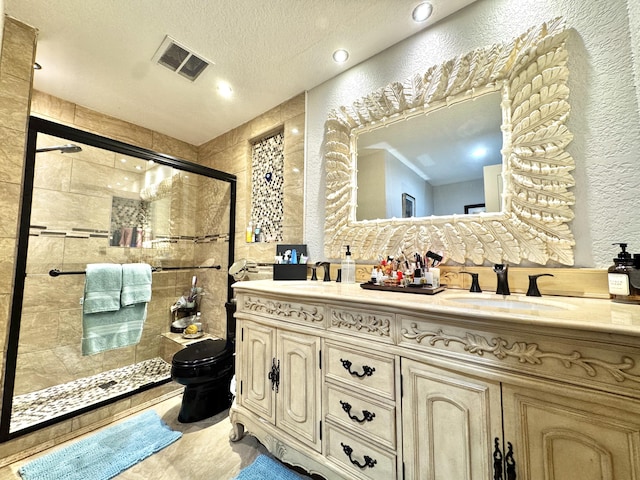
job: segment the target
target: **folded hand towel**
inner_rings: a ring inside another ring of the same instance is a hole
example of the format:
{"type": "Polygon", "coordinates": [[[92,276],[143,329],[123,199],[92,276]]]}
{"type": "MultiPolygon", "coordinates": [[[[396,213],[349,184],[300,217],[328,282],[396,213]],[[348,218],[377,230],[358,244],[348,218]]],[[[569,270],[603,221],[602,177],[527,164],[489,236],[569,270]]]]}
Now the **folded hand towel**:
{"type": "Polygon", "coordinates": [[[143,263],[138,263],[134,264],[126,264],[122,265],[122,281],[121,306],[128,306],[140,303],[145,303],[150,301],[151,297],[152,271],[150,265],[143,263]]]}
{"type": "Polygon", "coordinates": [[[118,264],[88,264],[86,269],[85,288],[83,306],[83,313],[88,314],[102,312],[115,311],[119,310],[122,284],[122,266],[118,264]]]}

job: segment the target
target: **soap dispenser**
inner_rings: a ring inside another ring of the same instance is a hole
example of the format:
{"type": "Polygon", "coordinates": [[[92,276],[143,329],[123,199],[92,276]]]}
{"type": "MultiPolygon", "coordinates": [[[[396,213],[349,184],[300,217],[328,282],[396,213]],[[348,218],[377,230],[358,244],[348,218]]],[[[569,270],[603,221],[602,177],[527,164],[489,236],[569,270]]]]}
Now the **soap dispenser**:
{"type": "Polygon", "coordinates": [[[620,245],[621,251],[614,260],[614,265],[608,269],[608,285],[610,297],[614,302],[640,304],[640,266],[632,257],[630,253],[626,251],[627,243],[615,243],[612,245],[620,245]]]}
{"type": "Polygon", "coordinates": [[[341,279],[342,283],[355,283],[355,263],[352,258],[349,245],[346,245],[346,252],[345,257],[341,263],[341,279]]]}

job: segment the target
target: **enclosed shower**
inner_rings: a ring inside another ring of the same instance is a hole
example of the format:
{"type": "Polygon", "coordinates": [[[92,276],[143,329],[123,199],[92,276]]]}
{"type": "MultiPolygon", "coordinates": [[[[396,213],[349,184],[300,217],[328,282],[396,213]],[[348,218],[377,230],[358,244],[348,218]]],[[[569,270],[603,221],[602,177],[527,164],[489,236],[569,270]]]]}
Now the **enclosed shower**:
{"type": "Polygon", "coordinates": [[[200,305],[205,331],[223,338],[226,333],[226,303],[230,300],[228,268],[233,261],[236,176],[33,117],[30,121],[14,294],[8,343],[0,432],[0,442],[170,382],[170,356],[167,349],[171,305],[188,289],[194,274],[203,290],[200,305]],[[134,345],[83,356],[81,348],[82,310],[86,266],[95,263],[125,264],[146,263],[152,267],[152,292],[140,342],[134,345]]]}

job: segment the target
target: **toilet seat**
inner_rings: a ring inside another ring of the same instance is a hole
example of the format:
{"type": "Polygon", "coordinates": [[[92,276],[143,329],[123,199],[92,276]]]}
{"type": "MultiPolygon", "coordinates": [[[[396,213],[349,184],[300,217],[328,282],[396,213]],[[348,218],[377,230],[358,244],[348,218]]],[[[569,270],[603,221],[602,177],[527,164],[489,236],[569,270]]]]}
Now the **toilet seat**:
{"type": "Polygon", "coordinates": [[[229,375],[233,375],[234,363],[234,352],[224,339],[207,339],[189,345],[175,354],[172,361],[171,376],[177,382],[186,386],[214,382],[229,375]]]}
{"type": "Polygon", "coordinates": [[[231,355],[233,352],[227,349],[227,342],[222,339],[206,339],[189,345],[175,354],[172,361],[173,365],[187,368],[201,366],[208,363],[213,362],[231,355]]]}

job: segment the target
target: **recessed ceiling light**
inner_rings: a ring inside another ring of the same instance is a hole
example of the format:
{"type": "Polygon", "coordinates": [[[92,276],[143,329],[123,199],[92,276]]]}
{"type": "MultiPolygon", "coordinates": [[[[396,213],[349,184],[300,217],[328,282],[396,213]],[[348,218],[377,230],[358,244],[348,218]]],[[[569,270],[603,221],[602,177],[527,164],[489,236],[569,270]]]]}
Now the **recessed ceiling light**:
{"type": "Polygon", "coordinates": [[[420,23],[425,21],[431,16],[433,9],[432,5],[428,2],[423,2],[415,7],[412,13],[412,17],[414,21],[420,23]]]}
{"type": "Polygon", "coordinates": [[[222,96],[226,98],[228,98],[232,96],[233,91],[231,87],[231,86],[226,83],[222,82],[220,82],[217,87],[218,93],[222,96]]]}
{"type": "Polygon", "coordinates": [[[343,49],[339,49],[335,51],[334,52],[332,56],[333,60],[337,63],[342,63],[346,62],[349,57],[349,54],[347,50],[343,49]]]}
{"type": "Polygon", "coordinates": [[[294,134],[298,134],[299,132],[300,131],[296,128],[292,128],[291,133],[294,134]]]}
{"type": "Polygon", "coordinates": [[[478,147],[472,152],[472,156],[475,158],[481,158],[485,157],[487,153],[487,149],[483,147],[478,147]]]}
{"type": "Polygon", "coordinates": [[[41,70],[42,68],[42,67],[39,63],[35,62],[34,62],[33,66],[34,70],[41,70]]]}

